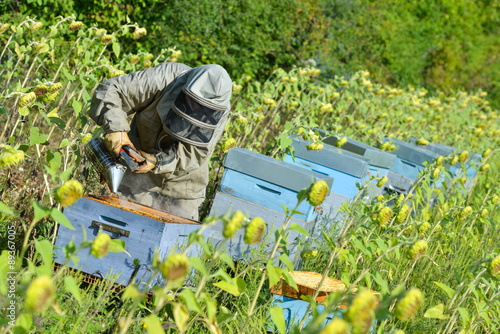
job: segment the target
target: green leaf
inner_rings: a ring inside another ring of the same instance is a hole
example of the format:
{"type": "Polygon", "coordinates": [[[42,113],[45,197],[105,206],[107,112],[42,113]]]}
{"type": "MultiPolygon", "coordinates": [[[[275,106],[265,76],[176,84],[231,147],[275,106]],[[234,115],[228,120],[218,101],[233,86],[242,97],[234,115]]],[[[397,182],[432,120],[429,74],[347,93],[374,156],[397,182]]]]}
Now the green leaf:
{"type": "Polygon", "coordinates": [[[208,276],[208,273],[202,261],[197,257],[190,257],[189,260],[190,265],[200,272],[203,276],[208,276]]]}
{"type": "Polygon", "coordinates": [[[424,317],[429,318],[435,319],[439,319],[443,320],[449,318],[449,316],[443,314],[444,312],[444,304],[439,304],[429,309],[425,312],[424,317]]]}
{"type": "Polygon", "coordinates": [[[39,203],[39,202],[35,201],[32,203],[34,210],[34,214],[33,223],[35,223],[43,219],[49,215],[51,211],[50,208],[43,206],[39,203]]]}
{"type": "Polygon", "coordinates": [[[59,145],[59,148],[63,148],[64,147],[69,146],[71,145],[71,141],[70,141],[67,139],[63,139],[59,145]]]}
{"type": "Polygon", "coordinates": [[[298,291],[298,287],[293,277],[288,270],[283,270],[282,273],[282,275],[287,284],[292,287],[297,291],[298,291]]]}
{"type": "Polygon", "coordinates": [[[64,67],[62,67],[61,70],[62,74],[70,81],[74,81],[76,78],[76,77],[72,75],[69,71],[69,70],[64,67]]]}
{"type": "Polygon", "coordinates": [[[228,265],[232,270],[235,270],[234,262],[232,258],[226,254],[220,254],[219,257],[222,261],[228,265]]]}
{"type": "Polygon", "coordinates": [[[283,253],[279,255],[279,257],[281,261],[285,264],[288,269],[292,272],[294,271],[293,265],[287,254],[283,253]]]}
{"type": "Polygon", "coordinates": [[[8,215],[17,216],[19,216],[19,212],[16,210],[11,208],[2,202],[0,202],[0,212],[4,213],[8,215]]]}
{"type": "Polygon", "coordinates": [[[434,281],[434,285],[435,283],[441,291],[447,296],[451,299],[455,293],[455,290],[442,283],[434,281]]]}
{"type": "MultiPolygon", "coordinates": [[[[185,332],[186,328],[186,324],[189,318],[189,314],[187,309],[185,305],[181,304],[174,304],[173,309],[174,320],[178,330],[182,331],[180,332],[185,332]]],[[[161,332],[155,332],[149,331],[149,333],[154,334],[159,333],[161,332]]],[[[164,333],[163,330],[162,328],[162,333],[164,333]]]]}
{"type": "Polygon", "coordinates": [[[47,268],[52,268],[53,257],[53,253],[52,244],[47,240],[42,240],[40,241],[36,240],[35,243],[35,248],[40,255],[41,255],[44,266],[49,267],[47,268]]]}
{"type": "Polygon", "coordinates": [[[140,295],[140,293],[138,289],[133,285],[128,285],[125,289],[123,293],[121,298],[125,301],[126,300],[131,299],[133,300],[139,297],[140,295]]]}
{"type": "Polygon", "coordinates": [[[60,224],[71,230],[74,230],[74,228],[70,222],[63,213],[56,208],[52,208],[50,211],[50,215],[54,220],[55,221],[60,224]]]}
{"type": "Polygon", "coordinates": [[[277,284],[280,279],[282,271],[282,269],[278,267],[274,267],[271,260],[268,260],[266,267],[267,269],[267,273],[269,277],[269,285],[270,287],[274,287],[277,284]]]}
{"type": "Polygon", "coordinates": [[[180,296],[183,300],[185,305],[187,306],[188,310],[196,312],[199,314],[202,312],[201,308],[197,300],[196,299],[195,295],[192,290],[188,289],[184,289],[180,294],[180,296]]]}
{"type": "Polygon", "coordinates": [[[322,230],[321,231],[323,237],[332,252],[335,248],[335,244],[333,240],[322,230]]]}
{"type": "Polygon", "coordinates": [[[289,229],[304,235],[304,236],[309,237],[309,235],[307,231],[302,227],[296,223],[292,223],[289,228],[289,229]]]}
{"type": "Polygon", "coordinates": [[[389,292],[389,288],[387,280],[384,279],[378,271],[373,276],[373,277],[375,281],[380,287],[380,292],[385,295],[386,294],[389,292]]]}
{"type": "Polygon", "coordinates": [[[125,241],[124,241],[120,239],[112,239],[109,246],[109,252],[114,253],[125,252],[125,241]]]}
{"type": "Polygon", "coordinates": [[[74,110],[77,117],[78,117],[82,109],[83,105],[83,103],[77,100],[74,100],[72,104],[72,106],[74,110]]]}
{"type": "Polygon", "coordinates": [[[19,315],[18,316],[16,320],[15,325],[20,327],[26,330],[27,331],[31,328],[32,322],[32,315],[28,313],[23,313],[19,315]]]}
{"type": "Polygon", "coordinates": [[[63,171],[60,175],[60,179],[61,181],[65,181],[68,180],[71,175],[73,168],[73,166],[70,166],[70,167],[63,171]]]}
{"type": "Polygon", "coordinates": [[[164,334],[165,332],[157,315],[156,314],[152,314],[143,319],[143,321],[146,325],[147,332],[150,334],[164,334]]]}
{"type": "Polygon", "coordinates": [[[74,278],[75,277],[70,276],[66,276],[64,279],[64,286],[66,291],[72,294],[74,298],[78,301],[79,304],[81,304],[81,300],[80,291],[78,287],[74,278]]]}
{"type": "Polygon", "coordinates": [[[246,284],[245,281],[240,278],[233,278],[231,283],[224,281],[220,281],[214,284],[214,285],[227,292],[235,296],[239,296],[242,292],[244,292],[246,288],[246,284]]]}
{"type": "Polygon", "coordinates": [[[30,140],[30,146],[32,146],[36,144],[40,144],[45,143],[47,142],[47,138],[45,134],[40,134],[40,131],[38,127],[34,127],[30,129],[29,142],[30,140]]]}
{"type": "Polygon", "coordinates": [[[289,214],[289,209],[286,205],[285,206],[282,202],[281,205],[284,211],[286,216],[290,215],[289,214]]]}
{"type": "Polygon", "coordinates": [[[284,317],[283,310],[281,307],[277,306],[270,309],[271,317],[275,325],[278,329],[281,334],[286,334],[286,326],[284,317]]]}
{"type": "Polygon", "coordinates": [[[462,307],[459,307],[458,310],[461,316],[464,327],[468,327],[470,324],[470,316],[468,310],[462,307]]]}
{"type": "Polygon", "coordinates": [[[120,55],[120,51],[121,47],[119,43],[117,42],[113,42],[112,47],[113,51],[115,54],[117,59],[118,59],[120,55]]]}

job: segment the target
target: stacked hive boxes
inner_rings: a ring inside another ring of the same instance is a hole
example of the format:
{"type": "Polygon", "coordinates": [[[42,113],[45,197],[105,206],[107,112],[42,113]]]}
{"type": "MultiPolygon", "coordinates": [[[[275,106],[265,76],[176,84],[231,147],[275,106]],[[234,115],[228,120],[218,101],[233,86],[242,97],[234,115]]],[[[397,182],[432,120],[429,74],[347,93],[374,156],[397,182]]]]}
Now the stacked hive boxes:
{"type": "MultiPolygon", "coordinates": [[[[268,241],[264,246],[266,250],[270,250],[274,244],[273,232],[280,228],[284,224],[286,216],[283,205],[292,210],[297,205],[297,195],[299,191],[310,186],[311,181],[325,180],[331,189],[333,179],[323,174],[293,165],[246,149],[235,148],[228,152],[223,163],[224,171],[219,190],[215,196],[210,215],[222,215],[229,211],[239,210],[248,214],[249,218],[260,217],[267,223],[267,233],[270,237],[268,241]]],[[[253,248],[245,244],[243,240],[244,232],[241,228],[225,245],[226,253],[230,255],[235,259],[240,259],[249,255],[253,248]]],[[[291,222],[299,225],[307,231],[313,231],[316,218],[315,209],[305,200],[297,209],[302,214],[296,214],[291,222]]],[[[211,228],[210,235],[213,245],[217,246],[223,239],[222,233],[223,225],[221,221],[211,228]]],[[[289,242],[298,236],[297,232],[291,231],[288,238],[289,242]]],[[[294,247],[290,247],[292,257],[295,251],[294,247]]]]}

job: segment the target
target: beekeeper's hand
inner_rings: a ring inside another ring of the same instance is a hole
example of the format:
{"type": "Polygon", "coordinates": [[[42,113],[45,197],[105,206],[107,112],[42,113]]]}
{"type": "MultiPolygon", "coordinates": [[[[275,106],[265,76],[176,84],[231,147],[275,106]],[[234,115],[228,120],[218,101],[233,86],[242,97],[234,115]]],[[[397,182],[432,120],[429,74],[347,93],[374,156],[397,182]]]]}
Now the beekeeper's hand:
{"type": "Polygon", "coordinates": [[[128,136],[127,132],[113,132],[115,133],[110,133],[105,135],[104,138],[105,143],[112,153],[113,154],[117,157],[119,156],[120,150],[122,146],[127,145],[128,145],[135,149],[134,145],[133,145],[128,136]]]}
{"type": "Polygon", "coordinates": [[[151,170],[156,166],[157,160],[154,154],[147,153],[143,151],[139,151],[142,156],[146,159],[144,163],[141,164],[139,168],[134,171],[134,173],[145,173],[151,170]]]}

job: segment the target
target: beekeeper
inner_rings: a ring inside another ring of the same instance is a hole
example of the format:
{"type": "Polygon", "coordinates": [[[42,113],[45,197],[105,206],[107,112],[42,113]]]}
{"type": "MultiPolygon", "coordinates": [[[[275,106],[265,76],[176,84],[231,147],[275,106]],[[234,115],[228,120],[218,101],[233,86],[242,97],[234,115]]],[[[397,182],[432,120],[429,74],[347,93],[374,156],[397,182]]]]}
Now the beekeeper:
{"type": "Polygon", "coordinates": [[[105,132],[105,143],[116,156],[123,145],[133,145],[148,161],[132,174],[128,169],[118,189],[124,196],[129,196],[131,200],[191,219],[198,219],[198,208],[205,198],[205,192],[209,181],[208,170],[209,159],[217,143],[223,132],[230,108],[230,98],[233,84],[226,70],[218,65],[204,65],[194,68],[178,63],[163,63],[155,67],[110,79],[100,84],[94,93],[90,109],[90,116],[105,132]],[[129,125],[128,117],[133,117],[129,125]]]}

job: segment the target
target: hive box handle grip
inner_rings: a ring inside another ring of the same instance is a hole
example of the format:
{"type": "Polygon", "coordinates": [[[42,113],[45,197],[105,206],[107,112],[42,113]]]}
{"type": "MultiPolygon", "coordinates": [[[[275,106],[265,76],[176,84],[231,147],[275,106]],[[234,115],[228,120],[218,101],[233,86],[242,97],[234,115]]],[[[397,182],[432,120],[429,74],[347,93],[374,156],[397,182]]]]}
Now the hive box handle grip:
{"type": "Polygon", "coordinates": [[[99,222],[94,220],[93,222],[92,220],[92,226],[110,232],[117,234],[118,234],[118,237],[116,238],[118,238],[122,237],[120,236],[129,237],[130,233],[129,231],[115,227],[99,222]]]}

